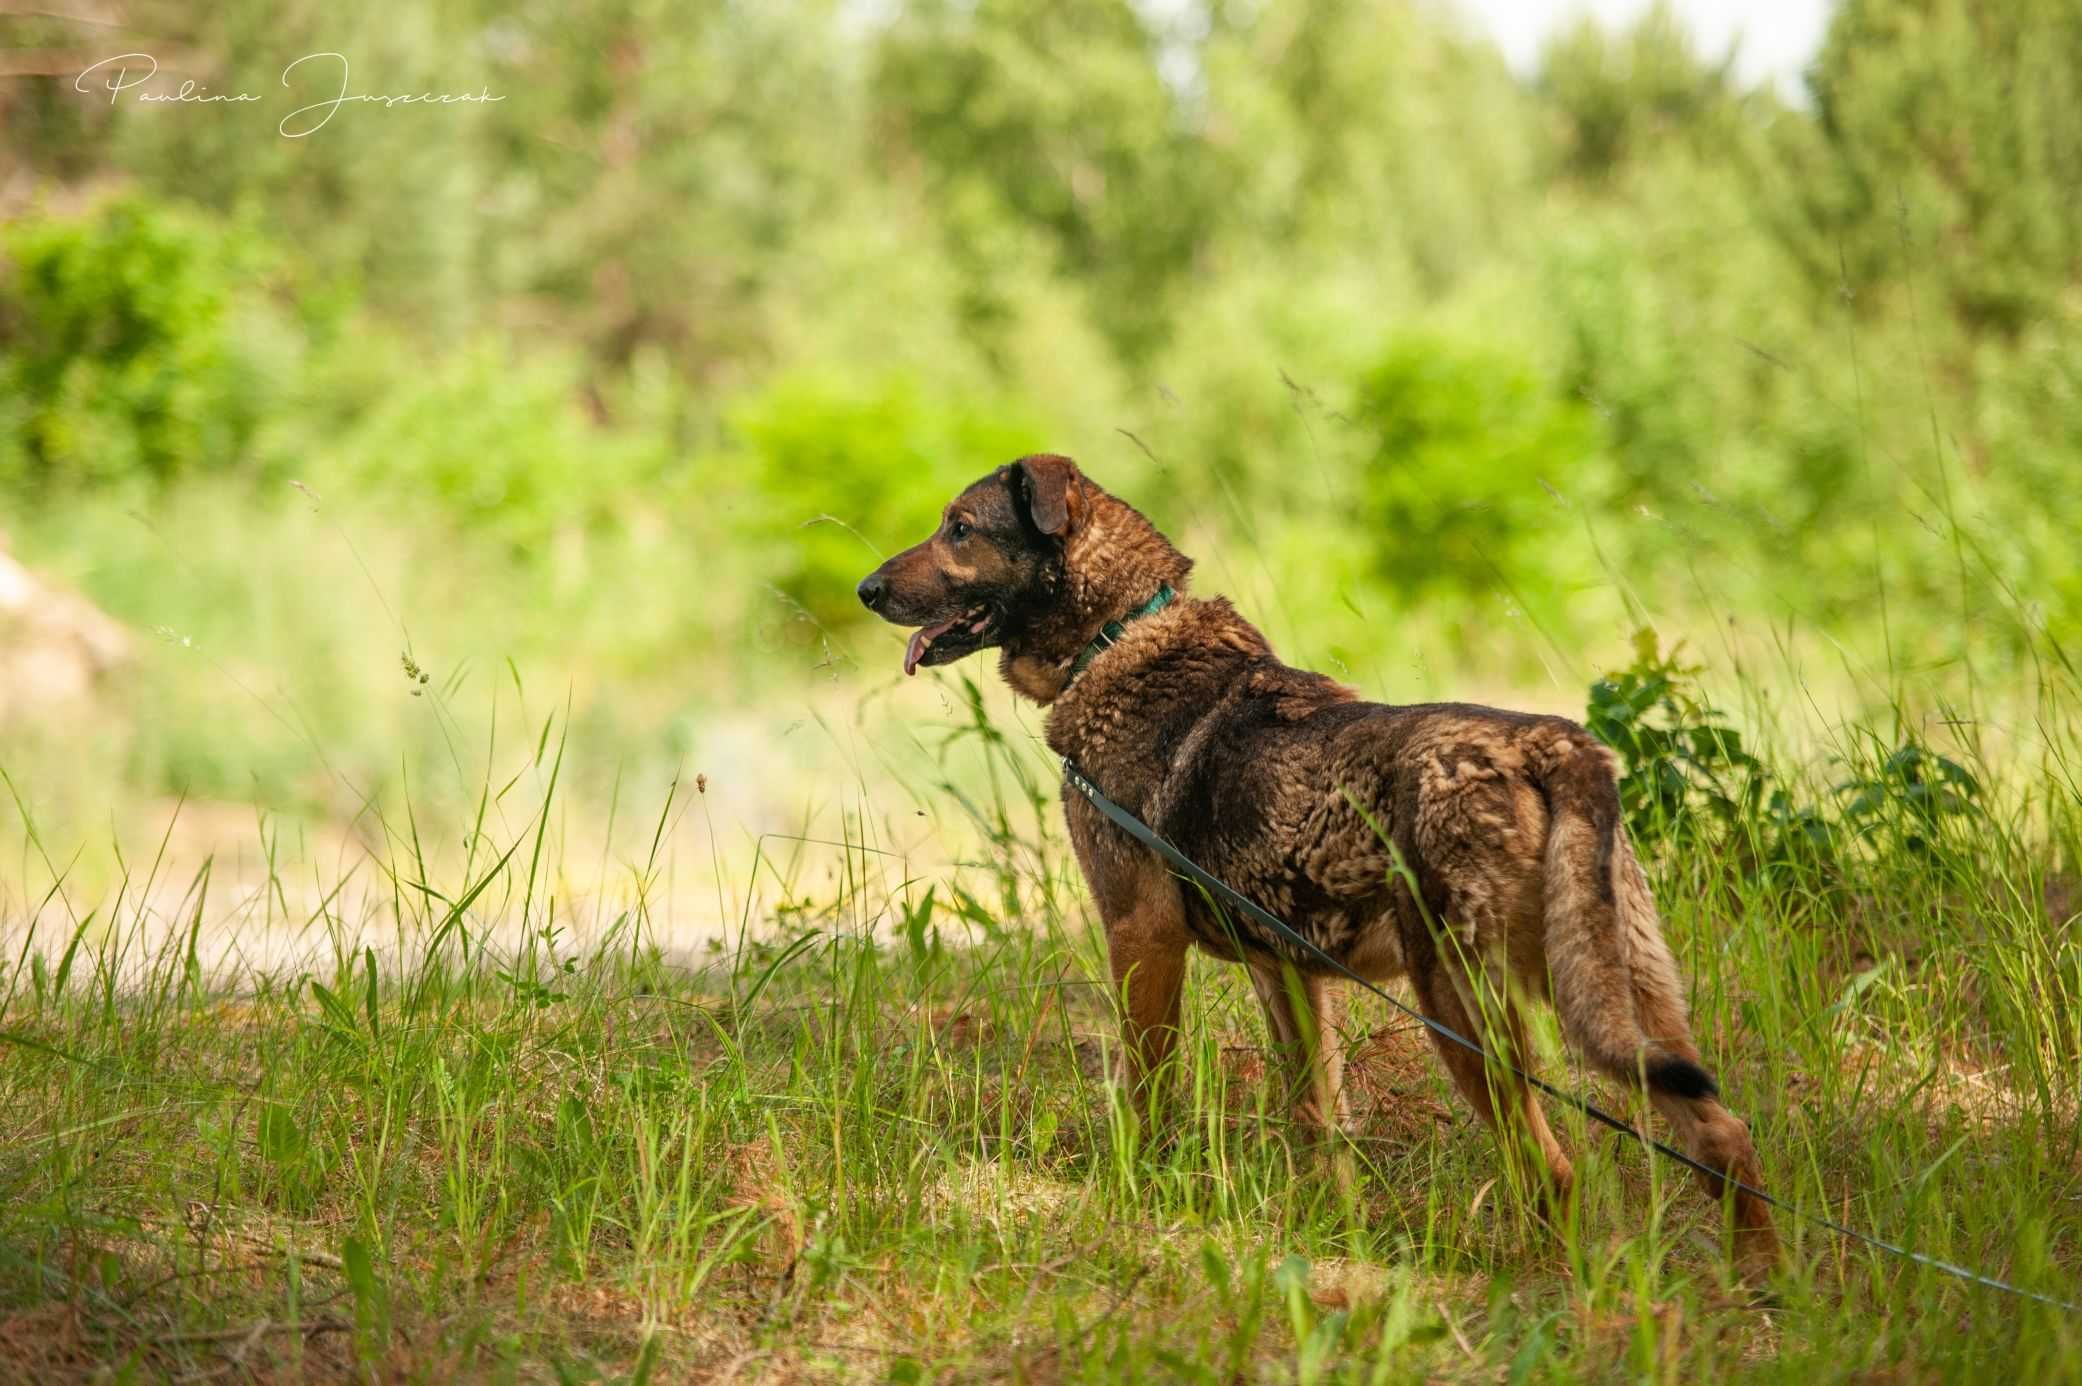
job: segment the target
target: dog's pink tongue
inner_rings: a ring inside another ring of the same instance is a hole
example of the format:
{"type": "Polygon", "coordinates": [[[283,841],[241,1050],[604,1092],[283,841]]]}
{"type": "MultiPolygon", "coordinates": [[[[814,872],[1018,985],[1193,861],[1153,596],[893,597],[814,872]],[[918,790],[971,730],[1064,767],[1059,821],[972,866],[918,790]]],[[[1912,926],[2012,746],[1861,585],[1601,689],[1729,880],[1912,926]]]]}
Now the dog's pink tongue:
{"type": "Polygon", "coordinates": [[[904,661],[904,671],[907,676],[915,676],[916,667],[930,644],[931,637],[924,628],[913,632],[909,639],[904,661]]]}
{"type": "Polygon", "coordinates": [[[944,634],[958,621],[958,617],[912,632],[907,647],[904,665],[906,676],[915,676],[915,669],[934,640],[944,634]]]}

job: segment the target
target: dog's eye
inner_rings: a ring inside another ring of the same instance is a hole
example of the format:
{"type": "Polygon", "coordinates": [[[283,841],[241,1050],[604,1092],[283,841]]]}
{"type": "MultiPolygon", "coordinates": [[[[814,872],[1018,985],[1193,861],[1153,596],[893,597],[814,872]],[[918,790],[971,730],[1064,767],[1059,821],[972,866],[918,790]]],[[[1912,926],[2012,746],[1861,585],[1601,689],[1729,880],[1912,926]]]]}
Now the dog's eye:
{"type": "Polygon", "coordinates": [[[971,531],[971,526],[964,520],[957,519],[950,522],[948,529],[948,536],[951,542],[958,542],[966,538],[971,531]]]}

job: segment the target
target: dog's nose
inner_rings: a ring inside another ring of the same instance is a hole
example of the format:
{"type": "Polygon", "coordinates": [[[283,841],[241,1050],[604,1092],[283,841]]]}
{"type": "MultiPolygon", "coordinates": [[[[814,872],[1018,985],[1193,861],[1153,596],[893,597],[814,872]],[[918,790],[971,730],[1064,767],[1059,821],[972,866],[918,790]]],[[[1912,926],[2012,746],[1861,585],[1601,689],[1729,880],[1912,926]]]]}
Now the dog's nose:
{"type": "Polygon", "coordinates": [[[880,573],[873,573],[861,581],[857,588],[857,594],[865,606],[871,611],[879,611],[888,597],[888,582],[880,573]]]}

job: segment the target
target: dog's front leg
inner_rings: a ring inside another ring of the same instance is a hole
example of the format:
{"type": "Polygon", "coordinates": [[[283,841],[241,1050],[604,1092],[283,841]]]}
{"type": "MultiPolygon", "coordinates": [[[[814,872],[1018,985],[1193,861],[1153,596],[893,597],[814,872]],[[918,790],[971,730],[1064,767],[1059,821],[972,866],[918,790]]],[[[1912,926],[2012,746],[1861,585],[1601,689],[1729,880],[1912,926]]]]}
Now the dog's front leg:
{"type": "Polygon", "coordinates": [[[1105,920],[1109,964],[1122,1018],[1122,1043],[1117,1074],[1143,1123],[1148,1123],[1155,1087],[1178,1039],[1189,934],[1184,923],[1183,903],[1175,883],[1164,877],[1105,920]]]}

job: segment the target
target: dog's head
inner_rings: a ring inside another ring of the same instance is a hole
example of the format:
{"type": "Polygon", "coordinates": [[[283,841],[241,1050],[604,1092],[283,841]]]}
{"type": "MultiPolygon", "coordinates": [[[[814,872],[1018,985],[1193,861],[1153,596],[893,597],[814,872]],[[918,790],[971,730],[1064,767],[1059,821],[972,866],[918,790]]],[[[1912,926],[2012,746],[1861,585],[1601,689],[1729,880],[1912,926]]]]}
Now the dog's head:
{"type": "Polygon", "coordinates": [[[887,560],[858,584],[858,595],[867,608],[895,625],[915,627],[906,651],[905,670],[950,663],[983,648],[1005,646],[1017,640],[1053,603],[1062,584],[1064,540],[1085,515],[1091,501],[1083,478],[1069,457],[1035,454],[1003,467],[967,487],[946,506],[938,529],[924,541],[887,560]]]}

